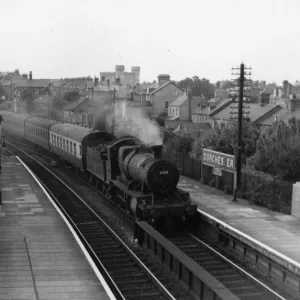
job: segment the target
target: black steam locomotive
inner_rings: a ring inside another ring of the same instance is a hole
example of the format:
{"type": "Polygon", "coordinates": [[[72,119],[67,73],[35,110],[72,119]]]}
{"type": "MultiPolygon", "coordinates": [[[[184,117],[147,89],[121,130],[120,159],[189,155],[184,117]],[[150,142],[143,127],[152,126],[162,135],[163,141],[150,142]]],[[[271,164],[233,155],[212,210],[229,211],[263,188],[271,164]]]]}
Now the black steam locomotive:
{"type": "Polygon", "coordinates": [[[171,163],[161,159],[162,149],[161,145],[150,147],[145,145],[135,137],[129,136],[118,138],[104,130],[100,131],[47,119],[5,112],[2,112],[3,118],[3,132],[21,137],[50,151],[68,163],[74,168],[83,173],[99,190],[121,206],[138,220],[144,220],[154,225],[158,228],[165,228],[174,223],[181,223],[192,219],[196,214],[197,206],[191,203],[189,193],[177,188],[179,173],[177,167],[171,163]]]}

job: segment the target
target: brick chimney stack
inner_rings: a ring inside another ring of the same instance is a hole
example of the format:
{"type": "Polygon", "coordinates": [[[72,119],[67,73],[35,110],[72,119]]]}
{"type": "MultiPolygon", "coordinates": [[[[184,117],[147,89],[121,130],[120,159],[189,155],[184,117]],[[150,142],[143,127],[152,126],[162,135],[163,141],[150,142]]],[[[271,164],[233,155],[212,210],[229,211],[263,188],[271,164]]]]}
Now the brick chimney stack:
{"type": "Polygon", "coordinates": [[[162,74],[158,76],[158,82],[159,86],[163,85],[165,83],[170,81],[170,75],[164,74],[162,74]]]}
{"type": "Polygon", "coordinates": [[[284,80],[283,83],[283,95],[285,98],[289,98],[289,96],[291,92],[291,86],[287,80],[284,80]]]}
{"type": "Polygon", "coordinates": [[[32,71],[30,71],[29,74],[29,80],[32,80],[32,71]]]}

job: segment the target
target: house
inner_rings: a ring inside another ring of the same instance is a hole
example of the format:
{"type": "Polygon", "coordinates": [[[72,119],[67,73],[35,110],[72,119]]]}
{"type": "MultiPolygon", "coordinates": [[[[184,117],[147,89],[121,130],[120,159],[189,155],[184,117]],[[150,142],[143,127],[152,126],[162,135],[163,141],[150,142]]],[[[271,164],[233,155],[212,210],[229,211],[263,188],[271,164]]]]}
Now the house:
{"type": "Polygon", "coordinates": [[[211,117],[213,114],[218,112],[229,106],[232,102],[232,100],[230,97],[219,102],[215,107],[210,105],[204,108],[200,107],[196,108],[192,113],[192,122],[195,123],[207,123],[211,124],[211,117]]]}
{"type": "Polygon", "coordinates": [[[262,91],[262,89],[258,87],[252,87],[249,94],[250,100],[253,103],[258,103],[259,101],[259,97],[262,91]]]}
{"type": "Polygon", "coordinates": [[[61,99],[64,98],[65,94],[71,92],[78,92],[80,96],[81,95],[84,95],[87,91],[92,92],[97,87],[99,83],[99,79],[97,78],[93,79],[88,77],[83,77],[81,78],[74,78],[62,79],[57,81],[50,84],[50,88],[54,96],[61,99]]]}
{"type": "Polygon", "coordinates": [[[43,94],[43,92],[46,92],[49,87],[50,83],[56,80],[44,79],[33,79],[32,72],[30,71],[28,79],[26,73],[21,77],[17,74],[11,75],[1,80],[1,85],[5,90],[7,95],[10,100],[14,99],[14,97],[18,97],[20,99],[26,98],[26,93],[29,93],[38,97],[38,96],[43,94]]]}
{"type": "Polygon", "coordinates": [[[263,115],[260,118],[256,119],[254,123],[260,126],[260,127],[271,126],[275,120],[284,120],[287,124],[290,119],[294,118],[299,120],[300,118],[300,97],[293,96],[289,99],[286,99],[285,103],[281,105],[277,105],[278,108],[263,115]]]}
{"type": "MultiPolygon", "coordinates": [[[[248,103],[244,105],[244,117],[248,118],[250,122],[255,123],[259,125],[257,122],[258,119],[267,114],[271,114],[275,113],[281,109],[280,105],[269,104],[257,103],[248,103]]],[[[237,103],[232,102],[228,105],[219,110],[215,109],[210,115],[210,123],[212,127],[220,126],[221,127],[225,125],[229,122],[233,120],[233,118],[237,118],[237,114],[238,110],[237,107],[237,103]]]]}
{"type": "Polygon", "coordinates": [[[203,106],[203,101],[202,97],[192,97],[192,93],[191,89],[187,89],[184,93],[185,94],[181,95],[169,105],[168,110],[168,119],[172,120],[173,119],[186,120],[184,121],[191,120],[192,111],[194,111],[198,106],[199,108],[202,104],[203,106]]]}
{"type": "Polygon", "coordinates": [[[91,99],[89,96],[89,91],[84,95],[83,95],[77,100],[67,105],[62,108],[63,114],[63,121],[71,123],[80,124],[90,127],[94,125],[95,118],[94,116],[100,113],[98,112],[104,109],[109,101],[106,96],[101,97],[103,98],[91,99]]]}
{"type": "Polygon", "coordinates": [[[166,112],[168,113],[168,109],[170,104],[176,100],[179,96],[184,95],[184,93],[183,89],[179,88],[175,82],[171,81],[170,82],[170,77],[171,76],[163,74],[165,75],[159,75],[158,78],[158,87],[153,89],[151,92],[149,88],[145,96],[145,101],[151,104],[153,113],[154,115],[158,115],[159,113],[166,112]]]}

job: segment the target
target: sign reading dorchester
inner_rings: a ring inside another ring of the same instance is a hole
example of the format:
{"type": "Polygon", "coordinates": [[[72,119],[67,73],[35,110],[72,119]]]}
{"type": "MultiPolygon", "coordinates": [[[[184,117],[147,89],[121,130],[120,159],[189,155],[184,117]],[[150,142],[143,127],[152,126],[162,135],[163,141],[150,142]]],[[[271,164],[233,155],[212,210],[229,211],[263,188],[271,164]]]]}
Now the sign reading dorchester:
{"type": "Polygon", "coordinates": [[[215,168],[219,168],[226,171],[234,173],[235,171],[235,156],[226,154],[219,152],[207,149],[203,149],[203,164],[211,166],[215,168]]]}

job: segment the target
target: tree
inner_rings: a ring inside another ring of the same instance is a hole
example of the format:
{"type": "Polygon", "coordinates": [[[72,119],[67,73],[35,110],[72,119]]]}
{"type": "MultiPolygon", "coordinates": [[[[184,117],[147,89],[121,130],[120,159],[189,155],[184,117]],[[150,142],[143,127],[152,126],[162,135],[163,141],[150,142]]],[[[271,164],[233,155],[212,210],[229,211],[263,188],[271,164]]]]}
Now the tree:
{"type": "Polygon", "coordinates": [[[288,124],[281,120],[274,122],[272,126],[263,130],[257,142],[257,150],[247,161],[247,165],[252,168],[269,174],[278,178],[290,181],[295,181],[300,180],[300,122],[292,119],[288,124]]]}
{"type": "Polygon", "coordinates": [[[213,96],[215,88],[214,85],[211,84],[208,79],[202,78],[201,80],[198,76],[194,76],[191,78],[188,77],[183,80],[179,81],[178,85],[179,85],[180,88],[185,89],[192,89],[192,95],[195,96],[199,96],[203,95],[207,98],[211,98],[213,96]]]}
{"type": "Polygon", "coordinates": [[[6,98],[7,94],[5,90],[1,85],[0,88],[0,98],[3,96],[5,96],[6,98]]]}
{"type": "Polygon", "coordinates": [[[64,97],[62,98],[65,100],[69,102],[73,102],[79,99],[80,97],[80,96],[79,92],[76,91],[73,91],[65,93],[64,97]]]}
{"type": "MultiPolygon", "coordinates": [[[[202,152],[202,148],[208,148],[217,151],[232,155],[235,155],[236,144],[238,133],[238,124],[236,121],[232,121],[222,128],[217,127],[211,132],[206,136],[201,135],[197,137],[192,146],[192,149],[190,155],[194,158],[201,158],[202,152]]],[[[260,133],[257,127],[246,120],[243,121],[242,144],[242,162],[246,164],[246,159],[254,154],[256,150],[256,142],[258,138],[260,133]]]]}
{"type": "Polygon", "coordinates": [[[173,132],[172,129],[167,129],[164,131],[164,135],[163,142],[164,144],[167,149],[175,150],[176,152],[189,153],[191,150],[193,140],[190,136],[186,135],[178,135],[173,132]]]}

